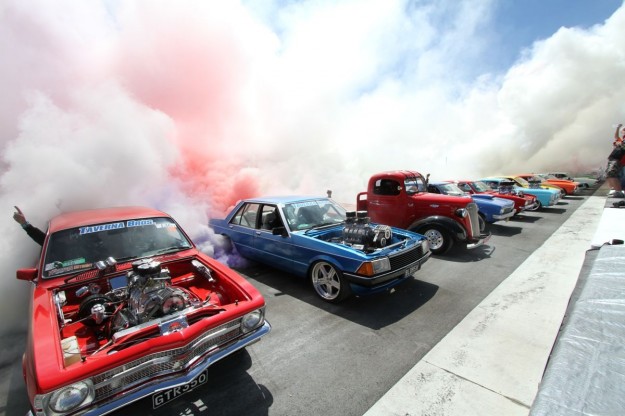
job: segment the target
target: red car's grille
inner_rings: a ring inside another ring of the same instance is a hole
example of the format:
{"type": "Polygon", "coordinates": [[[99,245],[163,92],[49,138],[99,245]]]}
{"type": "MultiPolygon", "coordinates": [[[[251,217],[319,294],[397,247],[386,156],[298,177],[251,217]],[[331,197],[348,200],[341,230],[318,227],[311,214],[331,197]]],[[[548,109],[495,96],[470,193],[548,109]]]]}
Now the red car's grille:
{"type": "Polygon", "coordinates": [[[467,204],[466,208],[468,212],[471,225],[471,233],[474,238],[479,238],[480,234],[477,203],[476,205],[474,202],[467,204]]]}
{"type": "Polygon", "coordinates": [[[96,394],[96,401],[103,403],[109,398],[119,393],[130,390],[139,385],[159,377],[166,378],[170,375],[182,373],[189,370],[195,364],[203,360],[198,359],[241,335],[240,326],[240,318],[220,326],[210,331],[192,343],[179,348],[148,355],[124,365],[98,375],[93,378],[96,394]]]}

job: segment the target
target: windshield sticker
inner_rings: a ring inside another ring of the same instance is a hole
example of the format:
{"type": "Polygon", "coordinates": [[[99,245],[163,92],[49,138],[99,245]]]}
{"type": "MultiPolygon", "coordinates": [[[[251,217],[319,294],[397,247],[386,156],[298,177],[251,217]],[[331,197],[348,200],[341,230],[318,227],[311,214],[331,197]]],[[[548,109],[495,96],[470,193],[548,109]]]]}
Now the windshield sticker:
{"type": "Polygon", "coordinates": [[[161,222],[155,224],[156,228],[166,228],[177,229],[176,224],[169,222],[161,222]]]}
{"type": "Polygon", "coordinates": [[[81,235],[110,230],[122,228],[126,228],[123,222],[117,222],[119,223],[114,223],[91,226],[81,227],[79,229],[79,234],[81,235]]]}
{"type": "Polygon", "coordinates": [[[154,225],[154,221],[151,219],[143,219],[141,220],[128,220],[126,223],[122,222],[113,223],[97,225],[81,227],[79,229],[79,234],[81,235],[117,229],[143,226],[154,225]]]}
{"type": "Polygon", "coordinates": [[[127,221],[127,227],[137,227],[142,226],[153,225],[154,221],[151,219],[143,219],[141,220],[131,220],[127,221]]]}
{"type": "Polygon", "coordinates": [[[53,276],[79,270],[88,269],[92,268],[92,263],[76,264],[65,267],[56,268],[55,265],[61,262],[55,262],[45,266],[45,270],[48,271],[48,276],[53,276]]]}
{"type": "Polygon", "coordinates": [[[318,205],[317,201],[306,201],[308,202],[303,202],[290,204],[292,207],[297,208],[305,207],[310,206],[316,206],[318,205]]]}
{"type": "Polygon", "coordinates": [[[50,263],[45,266],[45,270],[47,271],[53,269],[67,267],[76,265],[83,264],[86,262],[85,258],[81,257],[82,258],[78,258],[64,261],[57,261],[50,263]]]}

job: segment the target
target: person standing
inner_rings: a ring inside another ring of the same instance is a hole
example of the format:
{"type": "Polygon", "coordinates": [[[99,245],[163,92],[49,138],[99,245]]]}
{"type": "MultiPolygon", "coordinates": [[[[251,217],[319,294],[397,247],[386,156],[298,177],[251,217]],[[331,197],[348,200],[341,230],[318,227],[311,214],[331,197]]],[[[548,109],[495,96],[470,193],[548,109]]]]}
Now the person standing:
{"type": "Polygon", "coordinates": [[[620,177],[622,167],[625,166],[625,149],[624,130],[623,125],[619,124],[616,129],[614,136],[613,149],[609,156],[606,171],[606,182],[611,188],[608,194],[608,197],[619,198],[625,198],[625,194],[622,189],[620,177]]]}

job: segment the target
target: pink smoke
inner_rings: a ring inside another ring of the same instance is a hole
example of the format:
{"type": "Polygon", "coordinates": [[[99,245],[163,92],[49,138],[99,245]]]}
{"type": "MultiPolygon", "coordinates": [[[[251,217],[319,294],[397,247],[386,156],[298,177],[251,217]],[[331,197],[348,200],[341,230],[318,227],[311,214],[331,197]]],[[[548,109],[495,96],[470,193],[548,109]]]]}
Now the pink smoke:
{"type": "MultiPolygon", "coordinates": [[[[258,177],[246,171],[245,153],[241,152],[245,137],[237,137],[230,126],[238,122],[245,122],[246,115],[242,112],[241,89],[246,82],[244,50],[230,28],[213,20],[212,16],[188,8],[158,6],[143,8],[120,33],[114,71],[124,88],[138,101],[169,116],[176,126],[175,144],[180,156],[176,164],[169,167],[168,172],[186,196],[193,200],[208,200],[215,214],[221,215],[238,200],[259,193],[258,177]]],[[[211,10],[215,13],[222,10],[211,10]]]]}

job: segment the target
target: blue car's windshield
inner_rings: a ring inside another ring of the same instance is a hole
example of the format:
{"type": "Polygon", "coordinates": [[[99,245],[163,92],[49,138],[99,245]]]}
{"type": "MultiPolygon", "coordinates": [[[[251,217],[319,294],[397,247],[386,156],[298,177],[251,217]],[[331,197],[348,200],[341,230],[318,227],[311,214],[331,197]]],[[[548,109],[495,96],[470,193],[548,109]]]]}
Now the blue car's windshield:
{"type": "Polygon", "coordinates": [[[460,189],[456,184],[450,183],[446,183],[448,184],[443,184],[437,185],[437,186],[443,194],[455,196],[461,196],[465,195],[465,192],[460,189]]]}
{"type": "Polygon", "coordinates": [[[484,192],[491,191],[491,188],[483,182],[479,181],[475,181],[474,183],[473,181],[473,187],[479,192],[484,192]]]}
{"type": "Polygon", "coordinates": [[[173,220],[169,218],[143,218],[145,219],[129,220],[103,224],[95,224],[88,226],[58,231],[50,236],[45,255],[43,277],[54,277],[83,270],[92,268],[96,262],[110,257],[128,260],[191,248],[191,243],[173,220]]]}
{"type": "Polygon", "coordinates": [[[284,212],[289,228],[293,231],[304,230],[323,225],[336,224],[343,222],[345,219],[345,209],[330,199],[317,199],[315,200],[309,200],[285,204],[284,212]]]}

